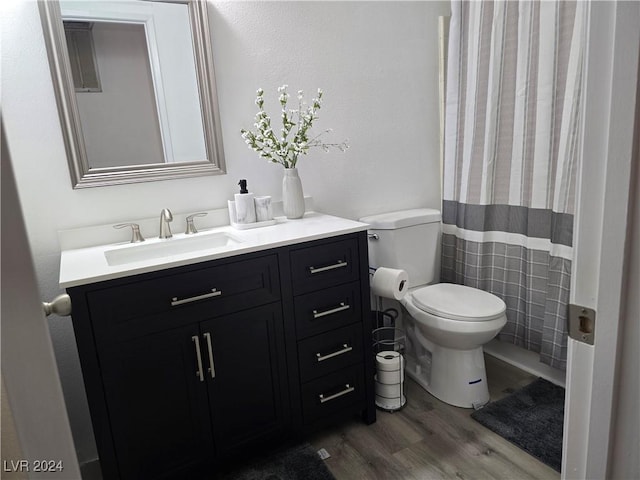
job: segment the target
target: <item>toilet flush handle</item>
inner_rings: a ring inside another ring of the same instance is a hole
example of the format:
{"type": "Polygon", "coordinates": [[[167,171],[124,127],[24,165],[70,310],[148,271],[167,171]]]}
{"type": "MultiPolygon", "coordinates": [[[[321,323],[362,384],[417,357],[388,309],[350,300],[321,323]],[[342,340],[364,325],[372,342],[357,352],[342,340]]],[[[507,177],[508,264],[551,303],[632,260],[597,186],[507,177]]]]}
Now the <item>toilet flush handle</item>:
{"type": "Polygon", "coordinates": [[[367,237],[371,240],[379,240],[379,238],[378,234],[374,233],[368,233],[367,237]]]}

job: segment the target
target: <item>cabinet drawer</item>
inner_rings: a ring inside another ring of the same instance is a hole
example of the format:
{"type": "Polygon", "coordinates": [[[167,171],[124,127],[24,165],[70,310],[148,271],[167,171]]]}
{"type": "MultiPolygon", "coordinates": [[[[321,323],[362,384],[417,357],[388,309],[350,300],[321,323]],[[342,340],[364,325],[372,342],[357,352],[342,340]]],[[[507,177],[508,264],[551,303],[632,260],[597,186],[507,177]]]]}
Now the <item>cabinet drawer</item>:
{"type": "Polygon", "coordinates": [[[298,339],[317,334],[361,321],[360,282],[354,282],[349,284],[338,286],[296,297],[294,301],[296,328],[298,339]]]}
{"type": "Polygon", "coordinates": [[[302,385],[302,398],[304,422],[310,423],[324,416],[338,411],[364,399],[363,376],[363,369],[361,363],[328,375],[302,385]]]}
{"type": "Polygon", "coordinates": [[[306,339],[298,343],[298,349],[301,381],[308,381],[362,361],[362,330],[360,324],[356,324],[306,339]]]}
{"type": "Polygon", "coordinates": [[[252,259],[209,266],[185,272],[172,274],[147,280],[140,280],[128,284],[87,292],[87,298],[96,332],[112,331],[123,326],[131,327],[148,317],[153,316],[154,323],[175,322],[182,318],[186,322],[211,317],[280,300],[279,278],[276,255],[271,255],[252,259]]]}
{"type": "Polygon", "coordinates": [[[356,238],[349,239],[294,250],[290,254],[294,295],[304,293],[359,279],[358,254],[358,248],[356,238]]]}

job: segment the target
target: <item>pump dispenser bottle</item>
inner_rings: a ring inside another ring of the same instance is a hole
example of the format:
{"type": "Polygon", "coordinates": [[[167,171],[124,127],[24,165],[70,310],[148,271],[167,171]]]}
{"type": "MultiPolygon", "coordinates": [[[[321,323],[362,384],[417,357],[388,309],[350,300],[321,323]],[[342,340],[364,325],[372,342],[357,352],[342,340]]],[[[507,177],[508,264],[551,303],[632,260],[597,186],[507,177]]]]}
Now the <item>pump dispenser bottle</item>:
{"type": "Polygon", "coordinates": [[[249,192],[247,189],[247,182],[245,179],[241,179],[238,184],[240,187],[240,193],[236,193],[234,196],[237,221],[238,224],[256,223],[256,213],[254,201],[254,194],[249,192]]]}

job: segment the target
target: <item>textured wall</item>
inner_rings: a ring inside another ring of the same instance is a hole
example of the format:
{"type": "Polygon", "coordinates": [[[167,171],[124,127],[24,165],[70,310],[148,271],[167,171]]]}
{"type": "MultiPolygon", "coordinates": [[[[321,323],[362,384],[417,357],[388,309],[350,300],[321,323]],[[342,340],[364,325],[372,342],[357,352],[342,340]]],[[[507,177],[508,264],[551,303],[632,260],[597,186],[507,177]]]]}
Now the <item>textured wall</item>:
{"type": "MultiPolygon", "coordinates": [[[[312,94],[320,86],[326,94],[317,129],[333,128],[335,140],[349,139],[351,147],[345,155],[314,152],[301,160],[299,167],[306,194],[313,196],[317,210],[350,218],[410,207],[439,207],[437,16],[449,14],[449,2],[211,2],[209,8],[228,175],[78,190],[72,190],[36,1],[11,0],[3,2],[0,29],[2,33],[2,111],[42,297],[51,299],[60,292],[58,285],[59,253],[57,230],[156,216],[165,207],[179,213],[224,207],[235,190],[238,178],[247,178],[253,192],[280,197],[281,167],[263,162],[244,145],[238,130],[253,126],[255,90],[260,86],[268,92],[266,108],[276,107],[275,89],[286,82],[294,92],[300,88],[312,94]]],[[[50,328],[80,462],[94,458],[95,450],[70,318],[50,318],[50,328]]]]}

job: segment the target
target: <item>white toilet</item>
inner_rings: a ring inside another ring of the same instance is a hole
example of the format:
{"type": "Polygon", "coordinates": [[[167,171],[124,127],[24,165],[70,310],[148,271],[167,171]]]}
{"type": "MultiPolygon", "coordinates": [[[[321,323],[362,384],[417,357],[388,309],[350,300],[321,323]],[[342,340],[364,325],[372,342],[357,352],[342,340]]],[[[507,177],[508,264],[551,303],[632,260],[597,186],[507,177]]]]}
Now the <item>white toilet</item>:
{"type": "Polygon", "coordinates": [[[444,402],[458,407],[477,408],[488,402],[489,398],[482,345],[493,339],[506,323],[506,305],[501,299],[490,293],[466,286],[438,282],[440,274],[440,212],[432,209],[414,209],[364,217],[360,221],[369,224],[369,263],[372,268],[386,267],[406,270],[409,277],[409,291],[401,301],[409,315],[404,315],[403,320],[408,339],[406,357],[406,373],[430,393],[444,402]]]}

